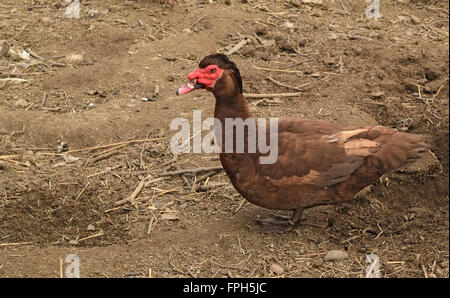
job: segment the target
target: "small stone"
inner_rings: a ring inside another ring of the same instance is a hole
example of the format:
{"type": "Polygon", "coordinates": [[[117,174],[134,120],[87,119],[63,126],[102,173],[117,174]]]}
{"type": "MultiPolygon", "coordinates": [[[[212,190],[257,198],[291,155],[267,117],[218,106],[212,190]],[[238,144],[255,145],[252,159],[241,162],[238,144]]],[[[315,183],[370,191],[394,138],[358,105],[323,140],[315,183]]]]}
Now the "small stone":
{"type": "Polygon", "coordinates": [[[259,36],[264,36],[268,34],[268,32],[267,27],[262,25],[258,25],[255,29],[255,33],[259,36]]]}
{"type": "Polygon", "coordinates": [[[435,71],[431,69],[427,68],[425,71],[425,76],[427,80],[431,81],[437,79],[439,76],[439,74],[435,71]]]}
{"type": "Polygon", "coordinates": [[[151,101],[157,101],[157,98],[155,97],[142,97],[141,100],[144,101],[148,102],[151,101]]]}
{"type": "Polygon", "coordinates": [[[88,14],[89,17],[94,18],[100,14],[98,10],[94,9],[89,9],[87,14],[88,14]]]}
{"type": "Polygon", "coordinates": [[[48,17],[43,17],[41,20],[42,23],[47,24],[51,22],[51,19],[48,17]]]}
{"type": "Polygon", "coordinates": [[[78,64],[83,62],[84,60],[84,56],[80,54],[71,54],[66,57],[67,62],[74,64],[78,64]]]}
{"type": "Polygon", "coordinates": [[[301,47],[305,47],[306,46],[308,42],[306,38],[303,38],[298,41],[298,45],[301,47]]]}
{"type": "Polygon", "coordinates": [[[259,45],[259,41],[253,36],[252,36],[247,40],[249,40],[249,44],[252,45],[259,45]]]}
{"type": "Polygon", "coordinates": [[[276,41],[272,39],[273,40],[262,40],[262,46],[266,48],[276,45],[276,41]]]}
{"type": "Polygon", "coordinates": [[[412,24],[417,25],[421,23],[420,19],[418,17],[411,15],[410,18],[412,24]]]}
{"type": "Polygon", "coordinates": [[[7,162],[3,161],[0,160],[0,171],[3,171],[8,169],[8,165],[7,162]]]}
{"type": "Polygon", "coordinates": [[[68,163],[74,163],[80,159],[78,158],[66,153],[65,153],[61,155],[67,164],[68,163]]]}
{"type": "Polygon", "coordinates": [[[57,148],[57,152],[60,153],[67,151],[68,151],[69,147],[67,142],[61,142],[59,146],[57,148]]]}
{"type": "Polygon", "coordinates": [[[29,102],[22,98],[18,100],[14,103],[15,108],[16,107],[24,108],[29,106],[29,102]]]}
{"type": "Polygon", "coordinates": [[[231,3],[232,5],[231,0],[226,0],[223,2],[227,5],[231,5],[231,3]]]}
{"type": "Polygon", "coordinates": [[[87,231],[95,231],[95,226],[93,224],[89,224],[87,227],[87,231]]]}
{"type": "Polygon", "coordinates": [[[283,24],[283,28],[284,27],[288,29],[290,29],[294,28],[294,24],[290,22],[287,22],[283,24]]]}
{"type": "Polygon", "coordinates": [[[121,24],[125,24],[123,25],[127,24],[127,21],[123,19],[118,19],[115,21],[121,24]]]}
{"type": "Polygon", "coordinates": [[[374,91],[376,92],[372,92],[370,95],[371,98],[374,99],[382,99],[380,98],[384,97],[385,93],[382,91],[374,91]]]}
{"type": "Polygon", "coordinates": [[[160,220],[168,220],[172,221],[179,220],[179,218],[176,214],[172,213],[163,213],[160,218],[162,219],[160,220]]]}
{"type": "Polygon", "coordinates": [[[365,27],[369,29],[379,30],[382,29],[382,23],[377,19],[368,19],[365,27]]]}
{"type": "Polygon", "coordinates": [[[68,150],[68,146],[69,147],[67,142],[61,142],[60,145],[63,150],[66,151],[68,150]]]}
{"type": "Polygon", "coordinates": [[[335,58],[331,57],[327,57],[327,56],[323,58],[323,63],[326,65],[332,65],[336,64],[336,62],[335,58]]]}
{"type": "Polygon", "coordinates": [[[188,28],[184,28],[182,31],[183,33],[188,34],[188,35],[192,33],[192,30],[188,28]]]}
{"type": "Polygon", "coordinates": [[[397,18],[402,22],[406,22],[407,21],[407,17],[403,15],[398,15],[397,18]]]}
{"type": "Polygon", "coordinates": [[[324,260],[327,261],[333,261],[344,260],[348,258],[348,253],[342,250],[332,250],[328,252],[327,253],[324,257],[324,260]]]}
{"type": "Polygon", "coordinates": [[[321,9],[317,8],[313,8],[310,13],[311,15],[315,17],[319,17],[323,16],[323,13],[321,9]]]}
{"type": "Polygon", "coordinates": [[[294,52],[295,54],[298,45],[299,44],[294,41],[290,40],[291,41],[287,41],[282,39],[277,41],[276,42],[278,47],[282,50],[288,52],[294,52]]]}
{"type": "Polygon", "coordinates": [[[0,40],[0,57],[7,57],[9,54],[10,47],[9,43],[5,40],[0,40]]]}
{"type": "Polygon", "coordinates": [[[332,40],[337,40],[338,36],[336,33],[330,33],[329,35],[329,39],[332,40]]]}
{"type": "Polygon", "coordinates": [[[74,245],[79,245],[79,241],[77,240],[71,240],[70,239],[69,244],[74,245]]]}
{"type": "Polygon", "coordinates": [[[317,268],[322,266],[324,261],[323,260],[322,258],[316,258],[311,261],[311,262],[314,267],[318,267],[317,268]]]}
{"type": "Polygon", "coordinates": [[[290,0],[289,3],[290,5],[298,8],[299,6],[300,8],[300,4],[298,0],[290,0]]]}
{"type": "Polygon", "coordinates": [[[280,275],[284,273],[284,268],[277,264],[272,264],[270,267],[270,271],[274,273],[275,274],[280,275]]]}
{"type": "Polygon", "coordinates": [[[255,56],[255,49],[252,47],[246,47],[248,48],[244,48],[241,52],[242,55],[246,57],[251,57],[255,56]]]}
{"type": "Polygon", "coordinates": [[[87,93],[85,94],[92,95],[97,95],[99,93],[98,90],[89,90],[85,92],[87,93]]]}
{"type": "Polygon", "coordinates": [[[373,189],[372,185],[370,185],[366,187],[359,192],[355,195],[355,198],[367,198],[369,193],[371,193],[373,189]]]}
{"type": "Polygon", "coordinates": [[[259,59],[266,61],[269,61],[270,59],[270,53],[266,52],[262,52],[258,54],[259,59]]]}

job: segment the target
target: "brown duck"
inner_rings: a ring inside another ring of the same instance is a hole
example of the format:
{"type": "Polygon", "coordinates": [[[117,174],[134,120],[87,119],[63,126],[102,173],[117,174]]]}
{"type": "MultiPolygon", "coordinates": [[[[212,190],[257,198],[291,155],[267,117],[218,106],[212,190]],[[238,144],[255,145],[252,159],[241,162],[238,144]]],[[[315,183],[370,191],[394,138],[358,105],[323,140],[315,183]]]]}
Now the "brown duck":
{"type": "MultiPolygon", "coordinates": [[[[278,119],[278,159],[272,164],[262,164],[259,157],[269,155],[257,149],[255,153],[226,153],[223,148],[220,154],[221,163],[231,182],[238,192],[251,203],[270,209],[294,210],[292,217],[267,219],[257,221],[263,225],[263,231],[270,232],[283,230],[300,222],[304,209],[319,205],[337,204],[351,200],[360,190],[373,183],[382,175],[418,159],[427,148],[427,136],[399,132],[394,129],[380,126],[357,128],[346,128],[328,121],[297,119],[278,119]]],[[[246,98],[242,94],[242,80],[237,66],[223,54],[215,54],[204,57],[196,70],[188,75],[190,83],[178,89],[177,94],[184,94],[196,89],[205,89],[213,93],[216,99],[214,116],[221,121],[222,141],[218,140],[219,145],[225,143],[225,119],[248,119],[253,117],[249,111],[246,98]]],[[[248,144],[252,132],[246,128],[244,136],[245,148],[249,149],[248,144]]],[[[269,144],[270,127],[267,123],[265,140],[269,144]]],[[[232,148],[236,149],[236,140],[234,139],[232,148]]]]}

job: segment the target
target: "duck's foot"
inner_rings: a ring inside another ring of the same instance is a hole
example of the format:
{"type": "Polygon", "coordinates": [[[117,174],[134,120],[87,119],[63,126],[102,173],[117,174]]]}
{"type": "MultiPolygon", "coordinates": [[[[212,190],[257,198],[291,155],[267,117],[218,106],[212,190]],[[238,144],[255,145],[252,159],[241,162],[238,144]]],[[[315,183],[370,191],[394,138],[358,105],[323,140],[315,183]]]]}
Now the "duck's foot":
{"type": "Polygon", "coordinates": [[[296,225],[296,224],[302,220],[301,217],[304,208],[294,209],[294,213],[292,217],[283,216],[279,215],[272,215],[272,218],[260,219],[254,221],[262,226],[262,231],[266,233],[280,232],[285,231],[296,225]]]}
{"type": "Polygon", "coordinates": [[[262,231],[265,233],[270,233],[286,231],[287,230],[293,226],[289,221],[289,219],[285,220],[272,218],[268,218],[264,219],[258,219],[254,221],[262,226],[262,231]]]}

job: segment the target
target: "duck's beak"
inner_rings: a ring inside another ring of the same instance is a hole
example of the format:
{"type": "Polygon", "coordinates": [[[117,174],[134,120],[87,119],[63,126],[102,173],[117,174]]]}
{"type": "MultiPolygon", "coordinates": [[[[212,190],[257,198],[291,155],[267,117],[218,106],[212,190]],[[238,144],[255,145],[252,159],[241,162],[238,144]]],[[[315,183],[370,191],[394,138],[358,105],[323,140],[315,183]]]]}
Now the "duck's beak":
{"type": "Polygon", "coordinates": [[[197,82],[197,79],[196,79],[189,81],[187,84],[179,88],[176,92],[177,95],[182,95],[187,93],[196,89],[204,88],[205,86],[197,82]]]}

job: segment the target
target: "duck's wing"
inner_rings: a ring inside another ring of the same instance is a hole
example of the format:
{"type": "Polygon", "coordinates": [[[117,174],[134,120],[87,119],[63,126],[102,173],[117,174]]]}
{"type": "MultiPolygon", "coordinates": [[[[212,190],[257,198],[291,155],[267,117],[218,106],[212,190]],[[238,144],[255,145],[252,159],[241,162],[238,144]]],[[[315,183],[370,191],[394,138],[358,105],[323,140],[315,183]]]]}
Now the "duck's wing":
{"type": "Polygon", "coordinates": [[[356,173],[361,176],[361,181],[373,181],[385,173],[418,158],[427,147],[425,136],[401,133],[393,129],[379,126],[356,129],[345,129],[326,121],[300,120],[280,120],[278,132],[278,156],[274,164],[261,164],[259,159],[255,159],[255,171],[257,175],[265,177],[277,184],[311,184],[321,188],[325,188],[347,180],[356,173]]]}

